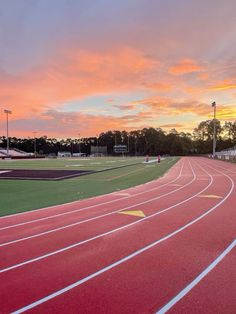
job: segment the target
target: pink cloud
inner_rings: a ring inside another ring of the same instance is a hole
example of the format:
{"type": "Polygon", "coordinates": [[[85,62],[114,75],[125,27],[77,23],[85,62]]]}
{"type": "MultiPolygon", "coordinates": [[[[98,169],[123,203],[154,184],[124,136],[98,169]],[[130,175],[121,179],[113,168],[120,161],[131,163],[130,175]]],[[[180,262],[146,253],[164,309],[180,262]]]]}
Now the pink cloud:
{"type": "Polygon", "coordinates": [[[135,109],[136,105],[135,107],[135,104],[126,104],[122,105],[115,105],[114,107],[118,108],[118,109],[126,111],[127,110],[131,110],[135,109]]]}
{"type": "Polygon", "coordinates": [[[194,72],[199,72],[205,69],[204,68],[204,67],[197,62],[196,60],[188,59],[183,59],[181,61],[169,68],[168,72],[171,74],[175,75],[179,75],[186,74],[194,72]]]}
{"type": "Polygon", "coordinates": [[[142,77],[146,73],[152,68],[156,66],[156,61],[144,56],[139,52],[132,49],[124,48],[117,51],[105,54],[94,53],[70,49],[61,56],[57,57],[53,60],[48,60],[44,65],[17,77],[9,75],[3,72],[0,73],[0,81],[1,85],[0,94],[0,99],[2,103],[10,109],[14,111],[14,118],[30,116],[33,114],[37,115],[48,109],[61,108],[64,102],[70,101],[89,96],[110,93],[116,91],[129,91],[139,85],[142,77]]]}
{"type": "Polygon", "coordinates": [[[108,103],[113,103],[114,101],[114,99],[110,98],[108,99],[107,100],[108,103]]]}
{"type": "Polygon", "coordinates": [[[170,82],[166,82],[166,81],[164,82],[160,82],[145,84],[146,87],[158,92],[166,92],[172,89],[173,87],[173,86],[170,82]]]}

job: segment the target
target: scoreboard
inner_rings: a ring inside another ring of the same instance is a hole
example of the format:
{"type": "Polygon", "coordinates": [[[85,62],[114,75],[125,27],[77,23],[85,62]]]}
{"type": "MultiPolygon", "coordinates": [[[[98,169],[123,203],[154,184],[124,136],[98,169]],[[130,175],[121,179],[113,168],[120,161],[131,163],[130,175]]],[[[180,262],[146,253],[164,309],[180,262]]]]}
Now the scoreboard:
{"type": "Polygon", "coordinates": [[[117,153],[127,153],[128,152],[127,147],[127,145],[115,145],[113,148],[114,152],[117,153]]]}

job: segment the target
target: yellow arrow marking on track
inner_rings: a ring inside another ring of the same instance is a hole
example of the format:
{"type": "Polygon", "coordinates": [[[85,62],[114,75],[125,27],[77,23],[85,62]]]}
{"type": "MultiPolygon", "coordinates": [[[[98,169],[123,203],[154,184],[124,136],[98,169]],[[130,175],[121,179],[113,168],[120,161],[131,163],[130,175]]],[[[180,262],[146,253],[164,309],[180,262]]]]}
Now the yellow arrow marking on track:
{"type": "Polygon", "coordinates": [[[122,211],[118,213],[121,214],[136,216],[141,217],[146,217],[144,213],[142,212],[144,211],[138,210],[136,211],[122,211]]]}
{"type": "Polygon", "coordinates": [[[223,198],[221,196],[215,195],[199,195],[199,197],[206,198],[223,198]]]}

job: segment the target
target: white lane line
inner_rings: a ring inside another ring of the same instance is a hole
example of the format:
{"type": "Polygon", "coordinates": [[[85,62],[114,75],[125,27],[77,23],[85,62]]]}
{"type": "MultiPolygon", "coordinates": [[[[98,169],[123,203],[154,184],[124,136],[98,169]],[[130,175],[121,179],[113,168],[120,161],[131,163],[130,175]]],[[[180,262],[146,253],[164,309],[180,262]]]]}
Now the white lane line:
{"type": "Polygon", "coordinates": [[[232,170],[234,170],[233,168],[231,171],[231,169],[220,166],[222,165],[218,165],[216,166],[222,169],[227,171],[225,172],[232,174],[236,174],[236,172],[232,170]]]}
{"type": "MultiPolygon", "coordinates": [[[[96,207],[102,206],[113,203],[123,200],[128,199],[147,193],[157,190],[161,189],[161,188],[170,184],[176,181],[181,177],[184,164],[182,164],[179,174],[175,179],[171,181],[157,187],[140,192],[137,193],[132,195],[120,198],[114,200],[114,199],[109,201],[92,205],[69,211],[58,214],[45,217],[32,220],[12,225],[7,226],[0,228],[0,231],[24,225],[31,224],[35,222],[43,221],[57,217],[59,217],[82,211],[96,207]]],[[[113,194],[116,195],[118,194],[117,191],[113,194]]]]}
{"type": "Polygon", "coordinates": [[[82,164],[74,164],[70,165],[65,165],[65,167],[80,167],[85,165],[82,164]]]}
{"type": "MultiPolygon", "coordinates": [[[[22,225],[23,224],[32,223],[34,222],[52,218],[65,215],[76,212],[86,209],[102,205],[104,205],[117,201],[125,199],[127,199],[123,197],[116,200],[112,200],[107,202],[97,204],[86,207],[82,207],[81,209],[77,209],[75,210],[62,213],[37,219],[27,221],[23,223],[12,225],[10,225],[6,227],[0,228],[0,230],[2,230],[13,227],[22,225]]],[[[20,215],[25,215],[36,212],[46,210],[57,207],[61,207],[78,202],[79,204],[81,201],[80,199],[79,201],[75,201],[63,204],[47,207],[37,209],[21,213],[13,214],[14,215],[0,217],[0,221],[7,218],[20,215]]],[[[160,189],[165,186],[169,184],[178,180],[182,173],[184,162],[182,162],[180,172],[178,176],[173,180],[157,187],[151,189],[147,191],[139,192],[133,195],[134,196],[140,195],[152,191],[160,189]]],[[[145,185],[146,186],[148,187],[148,185],[155,183],[159,180],[159,181],[165,178],[165,176],[162,177],[149,182],[135,186],[131,188],[130,189],[134,190],[145,185]]],[[[117,191],[114,191],[114,192],[89,198],[88,200],[91,200],[95,198],[99,199],[113,194],[116,195],[117,191]]],[[[125,190],[121,190],[118,192],[127,191],[127,189],[126,189],[125,190]]]]}
{"type": "MultiPolygon", "coordinates": [[[[219,163],[214,164],[215,167],[218,167],[224,170],[226,170],[226,172],[230,172],[230,174],[236,174],[236,172],[233,170],[235,170],[234,166],[235,168],[235,164],[231,163],[225,163],[223,164],[227,167],[224,167],[222,166],[223,162],[219,160],[218,159],[219,163]]],[[[206,159],[205,157],[201,157],[201,160],[204,160],[205,163],[206,159]]],[[[207,162],[211,161],[211,159],[210,161],[207,157],[207,162]]]]}
{"type": "Polygon", "coordinates": [[[188,228],[208,215],[225,201],[231,194],[234,188],[234,183],[232,179],[227,175],[226,176],[230,179],[231,183],[231,188],[227,195],[221,201],[206,212],[190,222],[178,229],[162,238],[150,244],[119,260],[84,278],[70,285],[51,294],[18,310],[11,314],[19,314],[27,310],[31,309],[52,299],[66,292],[71,290],[76,287],[106,272],[107,271],[112,269],[120,265],[129,260],[130,260],[146,251],[154,247],[158,244],[165,241],[165,240],[169,239],[179,233],[188,228]]]}
{"type": "Polygon", "coordinates": [[[158,314],[163,314],[167,312],[170,309],[178,302],[196,286],[204,277],[208,275],[208,273],[216,267],[223,259],[236,245],[236,238],[216,259],[201,273],[188,285],[178,294],[163,307],[155,313],[158,314]]]}
{"type": "MultiPolygon", "coordinates": [[[[216,170],[220,173],[223,174],[223,175],[228,177],[226,173],[222,171],[221,171],[218,169],[221,168],[219,169],[227,170],[227,169],[220,166],[219,165],[215,165],[215,166],[214,168],[211,166],[207,163],[206,162],[206,166],[212,169],[216,170]],[[219,167],[219,168],[216,168],[215,167],[218,167],[219,167]]],[[[231,176],[232,175],[235,174],[231,172],[233,171],[229,171],[231,176]]]]}
{"type": "Polygon", "coordinates": [[[24,262],[17,264],[11,266],[0,270],[0,273],[2,273],[19,267],[32,263],[63,252],[69,250],[73,248],[89,242],[104,236],[111,234],[129,227],[139,223],[161,214],[175,207],[184,203],[202,193],[202,191],[207,189],[211,185],[212,185],[213,180],[212,176],[209,175],[210,178],[211,176],[211,180],[207,187],[206,187],[201,191],[187,199],[183,201],[164,209],[158,212],[148,216],[141,220],[136,221],[128,224],[109,231],[98,235],[80,242],[74,244],[52,252],[24,262]]]}
{"type": "Polygon", "coordinates": [[[30,239],[34,238],[48,234],[61,230],[63,230],[69,228],[88,222],[102,218],[112,215],[121,211],[136,207],[145,204],[152,202],[156,200],[174,193],[186,187],[196,180],[196,176],[194,172],[194,176],[192,180],[186,184],[181,187],[159,196],[151,199],[146,200],[142,202],[131,205],[127,207],[121,208],[117,210],[104,214],[90,218],[74,223],[60,227],[53,229],[40,233],[33,235],[27,237],[21,238],[0,244],[0,247],[20,242],[30,239]]]}
{"type": "Polygon", "coordinates": [[[0,175],[1,174],[12,172],[12,170],[3,170],[5,171],[0,171],[0,175]]]}

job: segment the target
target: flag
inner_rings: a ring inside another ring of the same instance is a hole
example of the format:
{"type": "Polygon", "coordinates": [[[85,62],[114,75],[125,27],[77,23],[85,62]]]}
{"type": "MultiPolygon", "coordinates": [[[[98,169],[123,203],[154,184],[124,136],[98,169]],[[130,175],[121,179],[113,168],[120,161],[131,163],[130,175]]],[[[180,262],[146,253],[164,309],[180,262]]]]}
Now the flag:
{"type": "Polygon", "coordinates": [[[216,102],[213,102],[212,105],[212,107],[215,107],[216,106],[216,102]]]}

